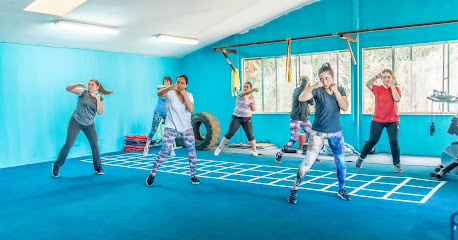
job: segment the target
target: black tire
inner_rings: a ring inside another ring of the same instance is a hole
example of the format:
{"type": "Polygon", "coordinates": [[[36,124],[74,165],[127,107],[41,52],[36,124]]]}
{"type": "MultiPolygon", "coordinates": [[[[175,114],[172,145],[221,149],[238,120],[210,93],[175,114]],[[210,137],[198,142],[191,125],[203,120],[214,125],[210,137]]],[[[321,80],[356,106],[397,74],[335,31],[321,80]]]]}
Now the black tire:
{"type": "Polygon", "coordinates": [[[219,142],[221,134],[221,129],[220,124],[216,117],[212,114],[208,112],[202,112],[198,113],[192,114],[191,121],[195,137],[195,144],[197,150],[208,150],[212,148],[219,142]],[[206,129],[206,134],[202,134],[200,131],[200,128],[203,123],[206,129]]]}
{"type": "Polygon", "coordinates": [[[176,148],[177,147],[186,147],[186,145],[183,138],[181,133],[178,133],[175,139],[176,148]]]}

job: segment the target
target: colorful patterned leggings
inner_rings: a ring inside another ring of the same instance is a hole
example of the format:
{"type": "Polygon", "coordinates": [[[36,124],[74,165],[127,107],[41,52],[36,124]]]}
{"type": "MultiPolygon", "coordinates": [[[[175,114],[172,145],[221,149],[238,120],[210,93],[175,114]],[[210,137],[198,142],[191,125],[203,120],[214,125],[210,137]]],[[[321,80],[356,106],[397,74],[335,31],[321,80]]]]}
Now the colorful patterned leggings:
{"type": "MultiPolygon", "coordinates": [[[[161,149],[157,156],[156,160],[151,172],[154,176],[160,166],[165,160],[167,156],[170,151],[176,136],[178,132],[176,129],[170,128],[165,128],[164,133],[163,140],[163,144],[161,149]]],[[[195,138],[194,133],[192,128],[181,132],[187,148],[189,160],[190,170],[191,177],[196,175],[196,165],[197,157],[196,159],[195,138]]]]}
{"type": "Polygon", "coordinates": [[[345,155],[345,145],[343,136],[341,131],[334,133],[324,133],[311,130],[307,151],[305,158],[299,167],[295,182],[292,190],[298,190],[299,187],[304,177],[311,167],[315,161],[323,144],[326,138],[332,150],[334,156],[334,160],[337,167],[337,176],[339,184],[339,189],[344,189],[345,185],[346,172],[345,155]]]}
{"type": "Polygon", "coordinates": [[[297,140],[299,136],[300,128],[302,128],[305,133],[309,136],[310,136],[311,127],[312,127],[311,123],[307,120],[306,122],[302,121],[295,120],[291,120],[290,123],[291,138],[290,139],[283,147],[280,151],[279,154],[282,156],[297,140]]]}
{"type": "Polygon", "coordinates": [[[150,132],[148,135],[147,141],[151,141],[153,137],[156,133],[158,127],[162,119],[163,120],[165,121],[167,115],[161,114],[154,112],[154,115],[150,132]]]}

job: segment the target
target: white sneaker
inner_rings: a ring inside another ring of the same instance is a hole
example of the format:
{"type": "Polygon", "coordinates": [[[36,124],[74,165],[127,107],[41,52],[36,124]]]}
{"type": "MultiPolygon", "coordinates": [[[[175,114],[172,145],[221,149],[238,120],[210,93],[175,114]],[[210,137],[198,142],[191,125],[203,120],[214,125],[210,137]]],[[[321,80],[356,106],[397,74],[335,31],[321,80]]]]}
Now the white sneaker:
{"type": "Polygon", "coordinates": [[[218,146],[215,150],[214,155],[217,156],[218,156],[221,150],[220,146],[219,148],[218,146]]]}
{"type": "Polygon", "coordinates": [[[253,154],[254,157],[257,157],[258,156],[258,152],[256,151],[254,151],[253,154]]]}
{"type": "Polygon", "coordinates": [[[145,147],[143,152],[143,156],[148,156],[148,154],[149,148],[145,147]]]}
{"type": "Polygon", "coordinates": [[[175,151],[173,150],[171,150],[170,155],[171,157],[175,157],[176,155],[175,151]]]}

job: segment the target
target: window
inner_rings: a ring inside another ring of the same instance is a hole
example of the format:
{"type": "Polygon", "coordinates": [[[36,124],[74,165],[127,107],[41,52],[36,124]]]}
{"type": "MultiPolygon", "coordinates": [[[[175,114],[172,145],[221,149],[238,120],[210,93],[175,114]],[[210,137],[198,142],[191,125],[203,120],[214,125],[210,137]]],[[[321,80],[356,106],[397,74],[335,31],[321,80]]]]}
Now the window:
{"type": "MultiPolygon", "coordinates": [[[[367,49],[363,50],[364,63],[363,68],[363,85],[379,72],[386,68],[393,70],[402,93],[401,101],[397,104],[399,113],[403,113],[426,114],[431,112],[431,101],[426,97],[433,94],[433,89],[446,92],[454,96],[458,96],[458,43],[437,43],[439,44],[419,45],[367,49]]],[[[368,88],[364,87],[363,96],[363,113],[368,114],[372,114],[375,109],[374,97],[368,88]]],[[[441,113],[456,113],[458,109],[457,104],[444,104],[434,103],[434,111],[441,113]]],[[[374,84],[381,84],[380,79],[374,84]]]]}
{"type": "MultiPolygon", "coordinates": [[[[281,57],[242,59],[243,69],[243,82],[251,82],[254,87],[259,87],[259,92],[253,94],[257,105],[255,113],[283,113],[290,112],[292,107],[292,97],[294,90],[299,84],[299,78],[306,75],[311,81],[311,85],[319,81],[318,71],[323,63],[329,62],[333,68],[337,84],[345,89],[349,103],[351,102],[351,57],[349,51],[342,51],[340,52],[333,52],[316,54],[296,55],[291,57],[291,82],[287,82],[286,69],[286,57],[281,57]]],[[[351,104],[349,108],[345,113],[351,113],[351,104]]]]}

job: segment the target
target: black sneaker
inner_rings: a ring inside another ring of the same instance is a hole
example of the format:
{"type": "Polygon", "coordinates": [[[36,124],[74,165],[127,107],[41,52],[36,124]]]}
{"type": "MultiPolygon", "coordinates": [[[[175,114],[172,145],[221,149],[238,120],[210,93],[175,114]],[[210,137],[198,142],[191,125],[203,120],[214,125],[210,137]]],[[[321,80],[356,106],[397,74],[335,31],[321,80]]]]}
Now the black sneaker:
{"type": "Polygon", "coordinates": [[[154,176],[150,173],[146,180],[146,184],[149,186],[151,186],[153,184],[155,177],[156,176],[154,176]]]}
{"type": "Polygon", "coordinates": [[[53,177],[57,178],[57,176],[58,178],[60,174],[59,173],[58,168],[54,166],[54,162],[52,165],[52,173],[53,177]]]}
{"type": "Polygon", "coordinates": [[[358,160],[356,162],[355,167],[359,169],[362,168],[362,164],[364,159],[363,159],[360,157],[358,157],[358,160]]]}
{"type": "Polygon", "coordinates": [[[290,195],[287,199],[288,202],[294,204],[297,202],[297,198],[298,192],[297,190],[291,190],[290,195]]]}
{"type": "Polygon", "coordinates": [[[315,163],[321,163],[322,161],[322,160],[317,158],[315,161],[315,163]]]}
{"type": "Polygon", "coordinates": [[[340,189],[338,193],[338,196],[342,199],[348,201],[352,200],[351,199],[350,195],[347,193],[345,189],[340,189]]]}
{"type": "Polygon", "coordinates": [[[275,157],[275,161],[278,163],[282,163],[281,162],[282,154],[281,156],[279,152],[277,152],[275,157]]]}
{"type": "Polygon", "coordinates": [[[105,173],[103,169],[96,171],[96,174],[100,175],[104,175],[105,173]]]}
{"type": "Polygon", "coordinates": [[[191,177],[190,182],[193,184],[200,184],[200,181],[196,178],[198,177],[195,176],[191,177]]]}

